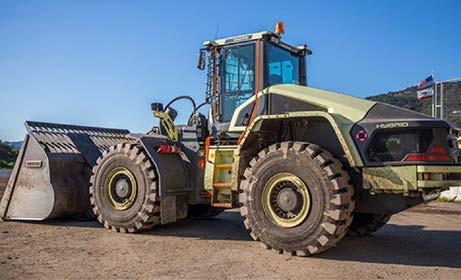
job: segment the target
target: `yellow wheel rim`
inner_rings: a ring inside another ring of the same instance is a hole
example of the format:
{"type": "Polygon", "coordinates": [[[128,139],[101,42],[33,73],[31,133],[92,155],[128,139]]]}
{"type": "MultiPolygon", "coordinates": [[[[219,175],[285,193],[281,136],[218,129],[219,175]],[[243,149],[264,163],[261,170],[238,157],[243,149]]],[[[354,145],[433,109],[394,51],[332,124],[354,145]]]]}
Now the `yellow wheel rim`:
{"type": "Polygon", "coordinates": [[[117,167],[110,171],[107,177],[104,184],[105,191],[110,203],[114,209],[122,211],[127,209],[131,207],[136,199],[137,193],[137,185],[136,180],[134,176],[127,168],[123,167],[117,167]]]}
{"type": "Polygon", "coordinates": [[[305,183],[298,177],[290,173],[279,173],[270,178],[264,187],[262,195],[262,203],[265,214],[275,225],[286,228],[291,228],[300,225],[305,220],[309,213],[310,209],[310,195],[305,183]]]}

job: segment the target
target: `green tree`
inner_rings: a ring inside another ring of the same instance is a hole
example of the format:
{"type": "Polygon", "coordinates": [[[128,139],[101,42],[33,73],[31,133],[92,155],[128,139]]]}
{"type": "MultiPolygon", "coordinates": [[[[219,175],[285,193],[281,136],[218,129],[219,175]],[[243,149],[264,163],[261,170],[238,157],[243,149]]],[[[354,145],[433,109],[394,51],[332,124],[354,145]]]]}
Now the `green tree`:
{"type": "Polygon", "coordinates": [[[0,168],[12,168],[15,160],[17,156],[18,152],[17,150],[8,145],[4,142],[0,140],[0,168]]]}

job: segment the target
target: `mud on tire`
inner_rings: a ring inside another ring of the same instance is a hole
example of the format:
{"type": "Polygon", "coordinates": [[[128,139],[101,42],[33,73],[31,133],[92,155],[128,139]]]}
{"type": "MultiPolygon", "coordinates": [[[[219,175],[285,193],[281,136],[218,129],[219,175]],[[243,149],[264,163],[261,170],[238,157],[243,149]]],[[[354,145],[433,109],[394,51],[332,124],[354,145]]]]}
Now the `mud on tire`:
{"type": "Polygon", "coordinates": [[[245,226],[254,240],[261,241],[267,249],[273,249],[281,253],[304,256],[321,252],[333,246],[345,235],[352,220],[352,214],[355,205],[353,198],[354,190],[349,182],[350,178],[339,160],[335,159],[331,154],[315,145],[303,142],[281,142],[273,145],[263,150],[255,157],[251,161],[244,174],[244,178],[241,183],[241,192],[238,199],[242,205],[240,210],[245,226]],[[279,174],[284,172],[293,174],[300,178],[308,189],[311,201],[308,215],[300,224],[293,227],[282,227],[276,224],[265,214],[262,204],[262,193],[266,184],[274,174],[279,174]]]}
{"type": "Polygon", "coordinates": [[[348,235],[353,236],[362,236],[369,235],[377,231],[383,227],[390,219],[391,215],[382,214],[362,213],[355,213],[351,224],[349,228],[348,235]]]}
{"type": "Polygon", "coordinates": [[[102,154],[93,169],[93,174],[90,180],[90,201],[93,211],[96,216],[98,221],[108,229],[123,233],[134,232],[147,229],[160,223],[160,209],[158,199],[157,175],[154,167],[143,149],[134,144],[128,143],[124,143],[111,147],[102,154]],[[114,205],[113,198],[111,201],[107,183],[111,175],[115,169],[120,169],[127,170],[136,185],[136,188],[132,188],[133,198],[130,205],[121,209],[117,209],[114,205]]]}

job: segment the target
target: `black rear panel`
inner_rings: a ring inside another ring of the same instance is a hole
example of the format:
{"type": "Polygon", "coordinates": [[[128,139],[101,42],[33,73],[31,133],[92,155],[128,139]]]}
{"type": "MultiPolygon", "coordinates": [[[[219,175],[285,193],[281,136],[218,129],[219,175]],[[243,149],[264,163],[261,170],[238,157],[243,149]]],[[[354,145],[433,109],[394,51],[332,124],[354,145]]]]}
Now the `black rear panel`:
{"type": "Polygon", "coordinates": [[[363,161],[366,166],[398,165],[413,164],[449,164],[453,163],[453,159],[448,154],[450,149],[448,138],[449,126],[447,122],[422,114],[390,105],[377,103],[370,111],[365,118],[356,124],[351,131],[351,135],[354,139],[363,161]]]}

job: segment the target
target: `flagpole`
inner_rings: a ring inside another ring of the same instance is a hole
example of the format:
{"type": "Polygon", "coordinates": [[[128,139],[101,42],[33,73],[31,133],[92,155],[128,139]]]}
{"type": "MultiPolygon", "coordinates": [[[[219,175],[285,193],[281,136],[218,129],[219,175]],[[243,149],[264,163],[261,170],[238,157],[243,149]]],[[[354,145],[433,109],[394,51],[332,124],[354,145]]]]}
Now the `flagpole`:
{"type": "Polygon", "coordinates": [[[443,81],[441,81],[440,84],[440,119],[442,119],[443,121],[444,113],[443,115],[444,107],[444,88],[443,81]]]}
{"type": "MultiPolygon", "coordinates": [[[[436,104],[437,100],[436,98],[437,94],[437,90],[436,83],[433,84],[434,90],[432,97],[432,117],[436,117],[436,104]]],[[[431,75],[433,80],[434,82],[434,72],[433,70],[431,75]]]]}

